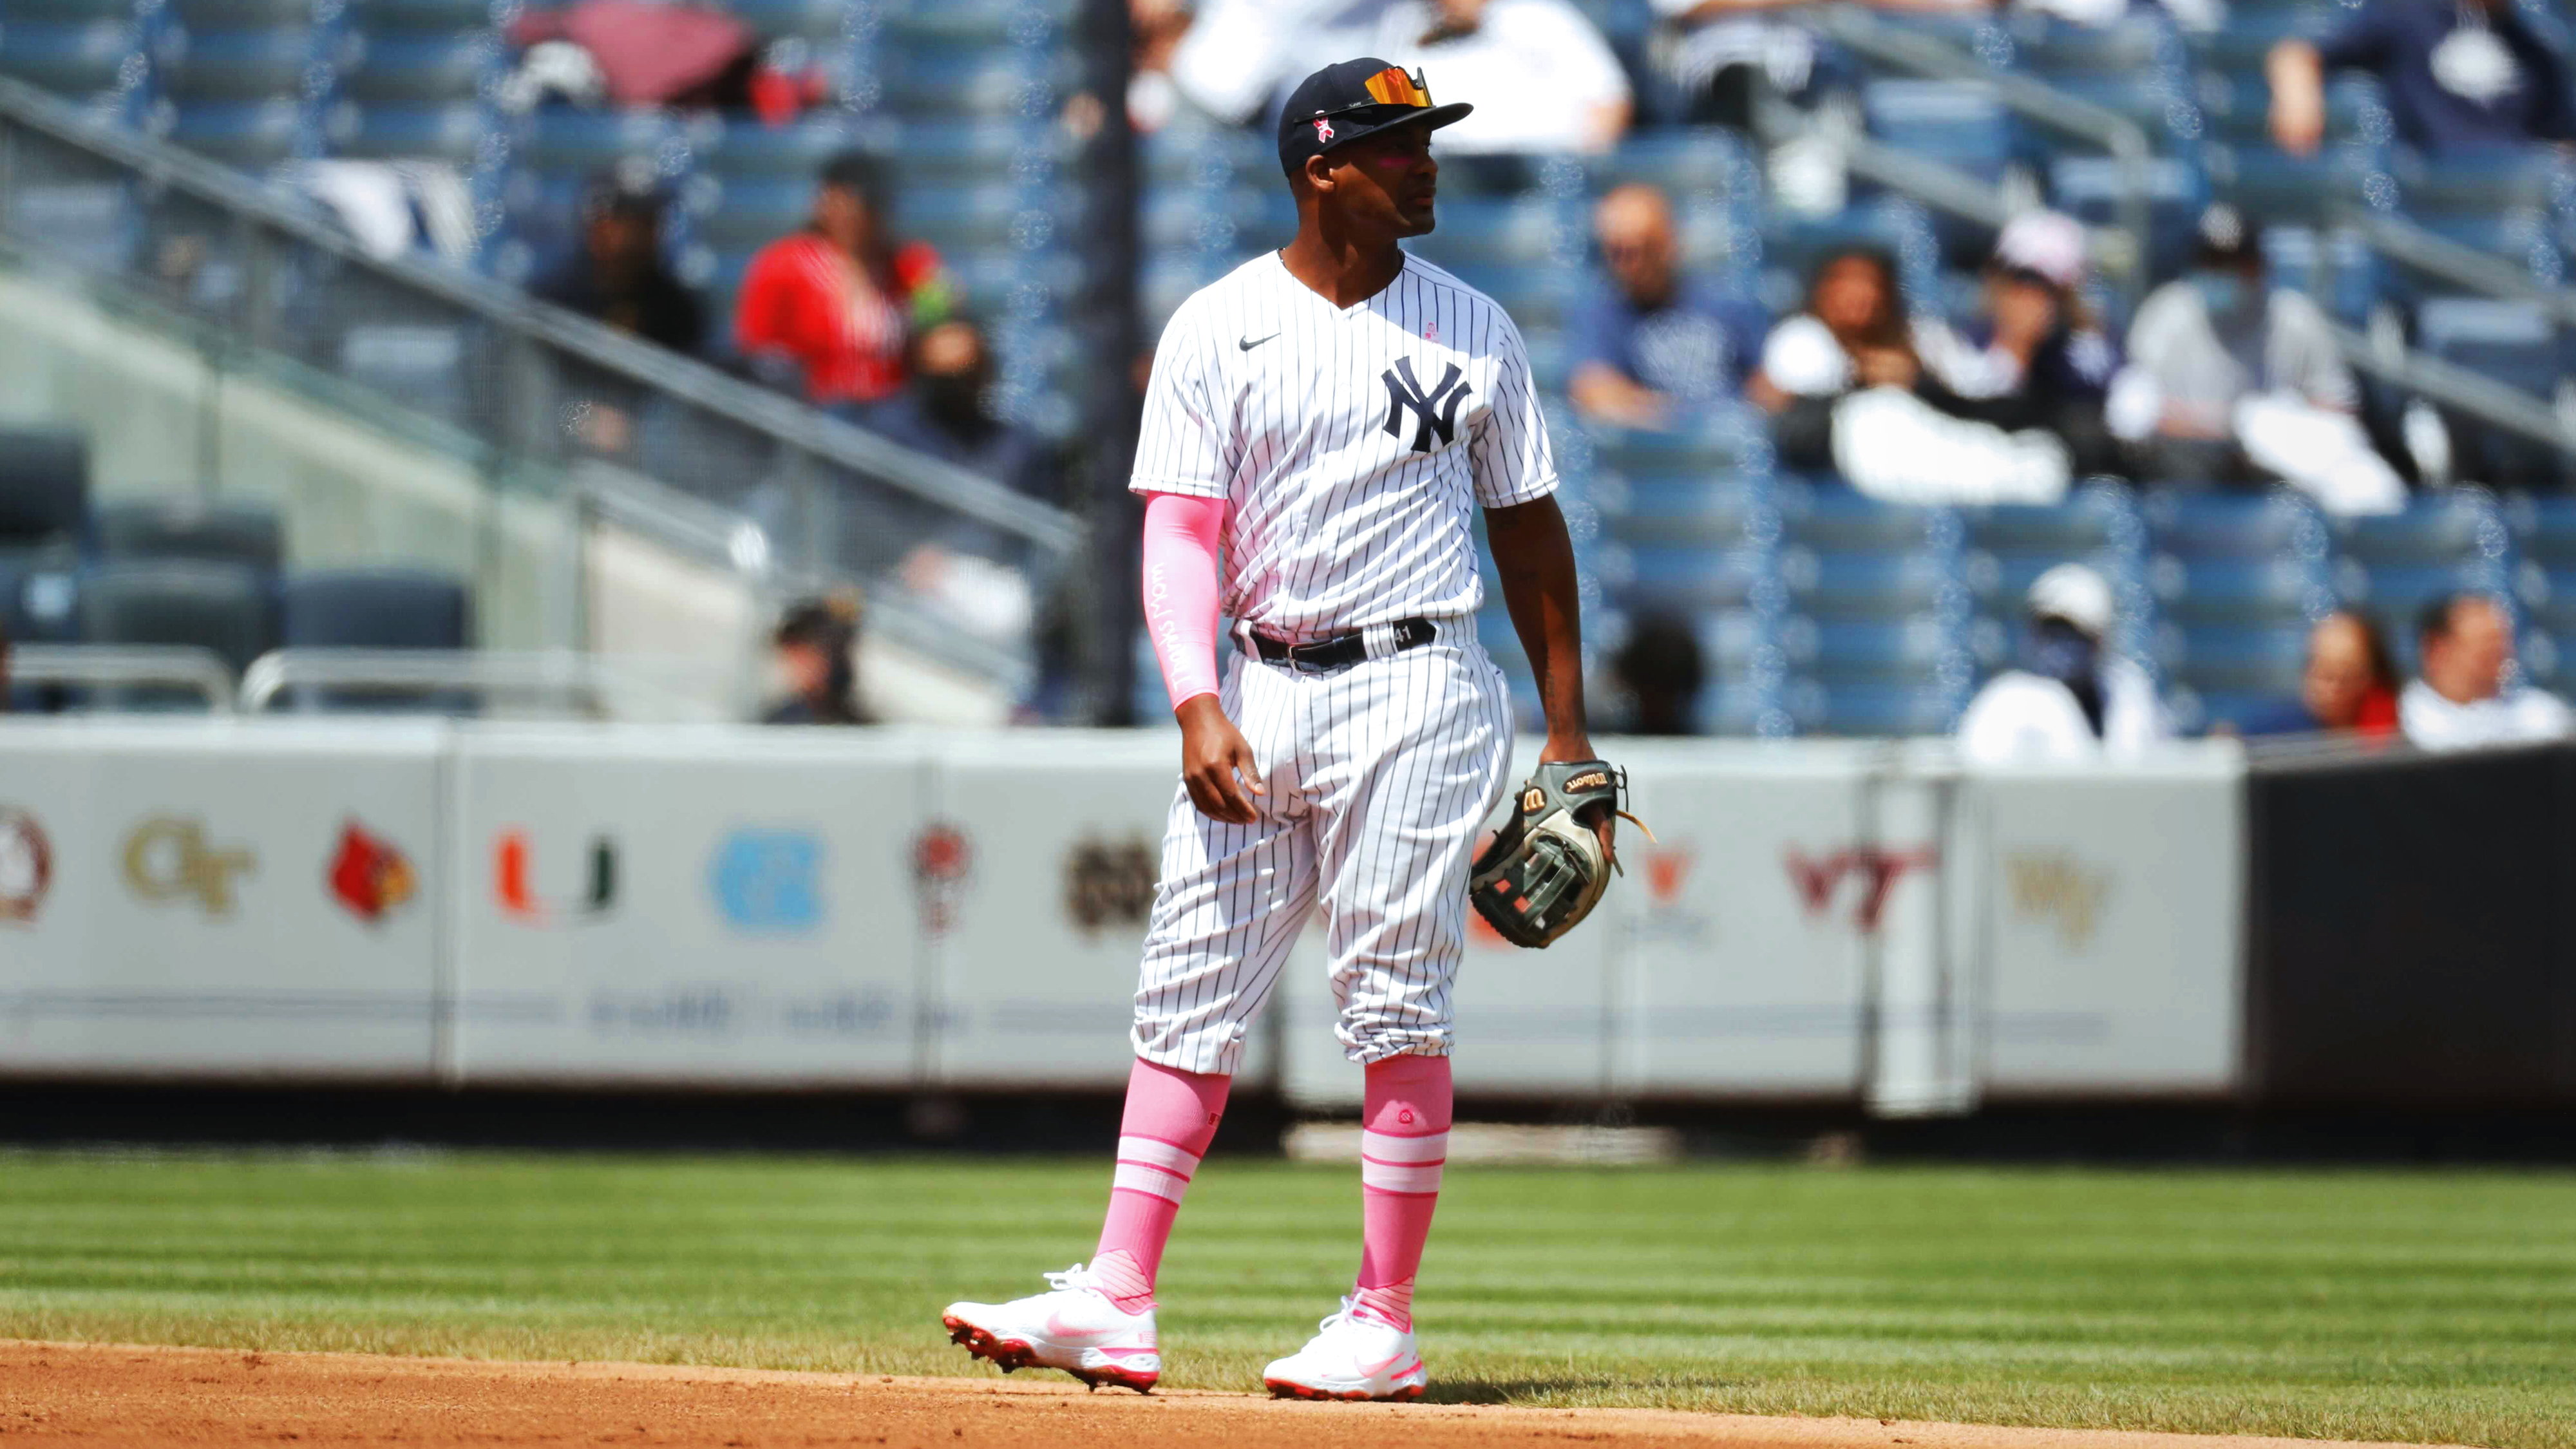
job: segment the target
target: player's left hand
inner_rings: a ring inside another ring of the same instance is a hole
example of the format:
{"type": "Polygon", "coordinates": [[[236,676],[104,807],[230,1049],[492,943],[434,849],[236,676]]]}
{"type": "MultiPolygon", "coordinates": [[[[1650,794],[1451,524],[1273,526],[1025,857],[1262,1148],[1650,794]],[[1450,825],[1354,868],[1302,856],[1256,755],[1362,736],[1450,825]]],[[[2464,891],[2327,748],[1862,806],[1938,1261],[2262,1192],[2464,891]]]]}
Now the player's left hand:
{"type": "MultiPolygon", "coordinates": [[[[1539,756],[1539,763],[1569,763],[1596,759],[1598,756],[1586,734],[1565,739],[1550,735],[1539,756]]],[[[1591,812],[1594,818],[1584,822],[1593,829],[1609,862],[1616,865],[1617,856],[1614,838],[1617,816],[1614,810],[1604,807],[1591,812]]]]}

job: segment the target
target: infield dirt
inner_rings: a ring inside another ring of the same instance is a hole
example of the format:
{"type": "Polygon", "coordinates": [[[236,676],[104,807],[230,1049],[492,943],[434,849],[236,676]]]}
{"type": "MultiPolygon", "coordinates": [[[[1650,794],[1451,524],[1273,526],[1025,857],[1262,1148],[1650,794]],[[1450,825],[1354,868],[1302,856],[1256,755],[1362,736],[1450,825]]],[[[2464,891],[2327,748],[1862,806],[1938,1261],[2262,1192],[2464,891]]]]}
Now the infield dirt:
{"type": "Polygon", "coordinates": [[[1062,1378],[905,1378],[628,1364],[540,1363],[0,1341],[0,1439],[126,1445],[398,1443],[415,1446],[623,1445],[792,1446],[1026,1446],[1030,1449],[1160,1449],[1168,1444],[1357,1449],[1564,1445],[1713,1445],[1736,1449],[1873,1449],[1897,1444],[1939,1449],[2316,1449],[2322,1441],[1996,1427],[1848,1419],[1783,1419],[1657,1411],[1465,1405],[1390,1406],[1294,1403],[1216,1392],[1089,1393],[1062,1378]]]}

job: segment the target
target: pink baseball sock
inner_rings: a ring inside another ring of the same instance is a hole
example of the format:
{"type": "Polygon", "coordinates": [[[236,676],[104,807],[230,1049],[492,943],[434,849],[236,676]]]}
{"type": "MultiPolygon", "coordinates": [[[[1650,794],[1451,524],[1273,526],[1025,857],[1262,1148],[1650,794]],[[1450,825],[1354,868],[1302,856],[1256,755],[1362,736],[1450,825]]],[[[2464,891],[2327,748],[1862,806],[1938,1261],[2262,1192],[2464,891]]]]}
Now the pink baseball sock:
{"type": "Polygon", "coordinates": [[[1110,1203],[1091,1268],[1103,1291],[1125,1312],[1136,1313],[1154,1308],[1153,1286],[1165,1247],[1185,1194],[1219,1122],[1230,1085],[1230,1075],[1188,1073],[1139,1059],[1133,1065],[1124,1108],[1110,1203]]]}
{"type": "Polygon", "coordinates": [[[1354,1310],[1405,1331],[1412,1328],[1411,1304],[1415,1279],[1431,1225],[1445,1161],[1453,1098],[1451,1063],[1446,1056],[1401,1055],[1366,1066],[1362,1177],[1364,1217],[1363,1257],[1354,1295],[1354,1310]]]}

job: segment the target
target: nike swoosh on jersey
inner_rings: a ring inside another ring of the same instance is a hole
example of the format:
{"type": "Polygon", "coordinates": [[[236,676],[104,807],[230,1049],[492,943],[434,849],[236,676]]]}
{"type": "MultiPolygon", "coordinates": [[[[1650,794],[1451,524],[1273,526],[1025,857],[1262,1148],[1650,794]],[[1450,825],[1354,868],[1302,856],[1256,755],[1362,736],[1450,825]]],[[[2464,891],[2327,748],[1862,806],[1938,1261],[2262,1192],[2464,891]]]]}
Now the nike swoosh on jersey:
{"type": "Polygon", "coordinates": [[[1274,339],[1280,334],[1275,332],[1259,339],[1244,339],[1239,341],[1239,349],[1247,352],[1262,344],[1274,339]]]}

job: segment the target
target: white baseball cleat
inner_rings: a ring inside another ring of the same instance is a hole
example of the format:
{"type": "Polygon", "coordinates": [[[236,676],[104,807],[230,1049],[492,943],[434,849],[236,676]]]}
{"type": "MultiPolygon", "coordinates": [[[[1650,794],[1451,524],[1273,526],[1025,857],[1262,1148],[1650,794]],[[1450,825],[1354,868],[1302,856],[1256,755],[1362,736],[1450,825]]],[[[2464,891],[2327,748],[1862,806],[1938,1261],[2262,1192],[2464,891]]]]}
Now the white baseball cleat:
{"type": "Polygon", "coordinates": [[[1364,1400],[1418,1400],[1424,1393],[1428,1378],[1412,1332],[1352,1313],[1352,1299],[1345,1297],[1340,1312],[1321,1321],[1318,1334],[1295,1354],[1272,1362],[1265,1370],[1264,1382],[1275,1396],[1307,1399],[1364,1400]]]}
{"type": "Polygon", "coordinates": [[[1159,1379],[1159,1353],[1153,1312],[1126,1314],[1102,1291],[1082,1264],[1046,1274],[1051,1291],[998,1304],[953,1302],[942,1315],[952,1340],[966,1347],[972,1357],[991,1360],[1006,1373],[1029,1366],[1063,1369],[1095,1390],[1104,1383],[1149,1392],[1159,1379]]]}

